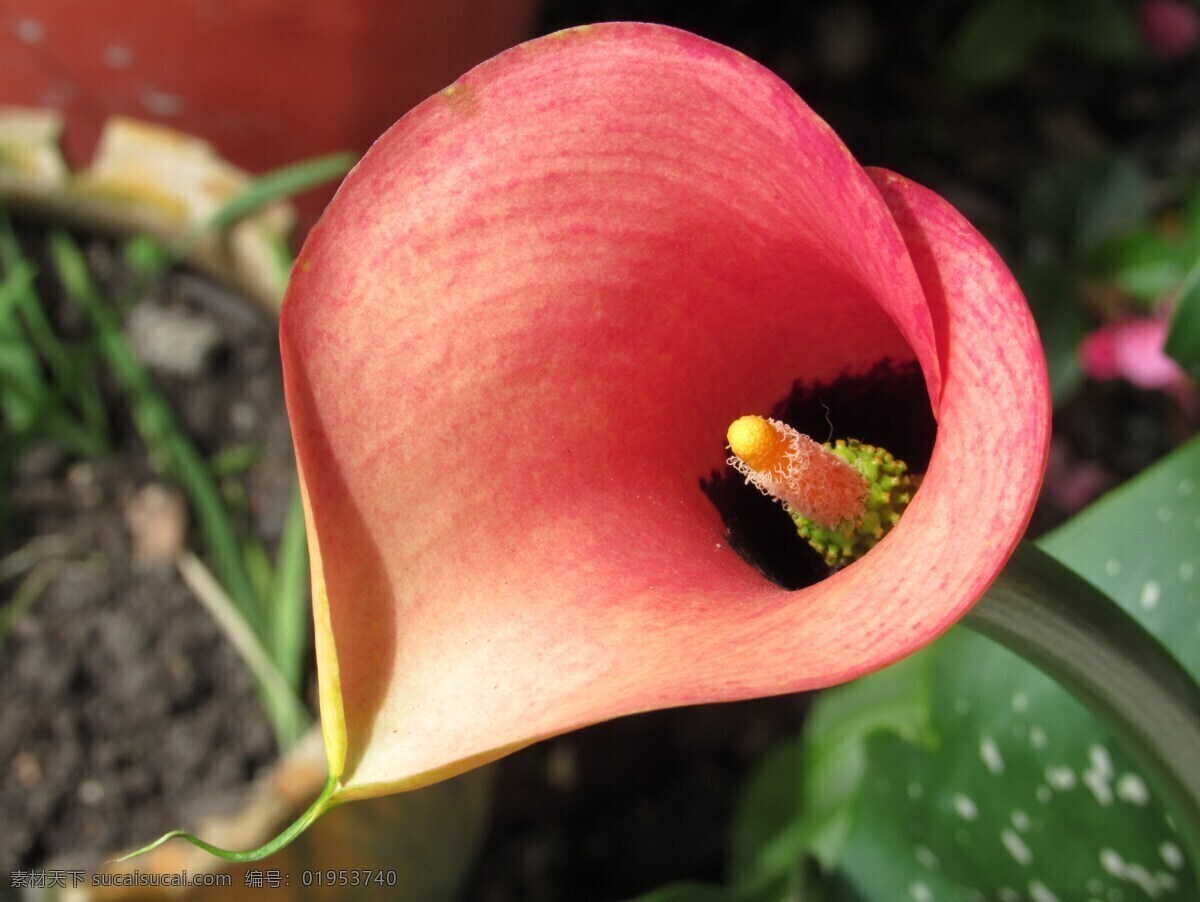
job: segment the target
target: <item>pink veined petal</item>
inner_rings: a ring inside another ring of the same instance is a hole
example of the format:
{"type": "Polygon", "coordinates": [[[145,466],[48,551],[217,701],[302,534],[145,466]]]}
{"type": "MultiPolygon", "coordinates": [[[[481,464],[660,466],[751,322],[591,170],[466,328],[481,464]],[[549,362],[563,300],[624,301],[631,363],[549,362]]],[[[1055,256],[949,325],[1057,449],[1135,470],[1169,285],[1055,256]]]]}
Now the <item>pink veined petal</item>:
{"type": "Polygon", "coordinates": [[[1024,532],[1041,484],[1049,451],[1051,403],[1045,359],[1036,327],[1019,287],[993,248],[953,207],[935,193],[890,171],[868,168],[894,215],[921,280],[943,352],[944,382],[937,443],[917,500],[900,526],[923,530],[922,540],[939,551],[923,563],[940,573],[925,589],[942,598],[958,597],[938,631],[964,613],[993,581],[1024,532]],[[923,518],[910,516],[918,508],[923,518]]]}
{"type": "Polygon", "coordinates": [[[308,500],[326,739],[347,796],[376,794],[430,783],[549,735],[626,713],[680,704],[741,698],[831,684],[890,662],[932,638],[972,603],[1014,546],[1036,493],[1046,448],[1034,333],[1015,286],[981,238],[939,206],[929,234],[953,250],[936,264],[908,258],[915,228],[900,216],[900,231],[874,185],[827,126],[773,75],[735,52],[670,28],[621,24],[572,31],[523,45],[483,65],[397,123],[353,172],[303,249],[285,304],[281,332],[288,402],[308,500]],[[942,423],[929,479],[896,532],[859,564],[795,594],[769,584],[725,546],[721,521],[699,488],[699,479],[722,466],[724,429],[738,414],[769,410],[799,377],[815,380],[863,370],[883,359],[920,360],[942,423]],[[930,308],[920,287],[945,274],[957,293],[930,308]],[[974,483],[981,448],[994,456],[993,469],[974,483]],[[946,314],[962,297],[969,314],[946,314]]]}

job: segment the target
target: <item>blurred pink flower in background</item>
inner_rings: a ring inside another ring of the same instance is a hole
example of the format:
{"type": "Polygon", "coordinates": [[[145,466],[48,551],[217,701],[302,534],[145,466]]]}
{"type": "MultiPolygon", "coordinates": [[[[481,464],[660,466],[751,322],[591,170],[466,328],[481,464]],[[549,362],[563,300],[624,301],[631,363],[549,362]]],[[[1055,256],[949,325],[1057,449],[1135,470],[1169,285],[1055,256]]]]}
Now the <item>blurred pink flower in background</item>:
{"type": "Polygon", "coordinates": [[[1080,360],[1084,373],[1091,378],[1103,380],[1122,378],[1141,388],[1150,389],[1165,389],[1184,383],[1187,377],[1183,371],[1165,352],[1164,348],[1169,327],[1166,317],[1154,317],[1129,318],[1104,325],[1086,336],[1080,346],[1080,360]]]}
{"type": "Polygon", "coordinates": [[[1144,41],[1155,55],[1164,60],[1178,59],[1193,50],[1200,39],[1200,8],[1189,0],[1144,0],[1140,12],[1140,27],[1144,41]]]}

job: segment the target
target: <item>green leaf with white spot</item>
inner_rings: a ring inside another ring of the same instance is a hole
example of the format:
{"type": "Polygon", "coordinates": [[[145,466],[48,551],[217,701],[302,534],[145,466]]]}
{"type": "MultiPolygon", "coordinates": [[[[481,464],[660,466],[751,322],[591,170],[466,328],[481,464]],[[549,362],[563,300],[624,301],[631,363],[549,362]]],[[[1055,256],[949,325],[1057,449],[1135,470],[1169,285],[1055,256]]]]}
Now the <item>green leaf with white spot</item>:
{"type": "Polygon", "coordinates": [[[1139,476],[1109,494],[1038,543],[1045,551],[1099,586],[1155,635],[1178,659],[1194,677],[1200,678],[1200,439],[1195,439],[1139,476]]]}
{"type": "Polygon", "coordinates": [[[888,681],[858,680],[812,710],[807,729],[824,737],[820,744],[806,743],[799,739],[779,744],[767,755],[743,791],[732,837],[731,875],[736,883],[751,883],[762,875],[784,872],[806,852],[827,868],[834,867],[853,828],[853,801],[868,767],[864,739],[880,731],[889,731],[915,743],[928,742],[928,661],[915,655],[891,667],[888,681]],[[803,807],[804,817],[798,820],[795,813],[803,807]]]}
{"type": "Polygon", "coordinates": [[[915,746],[890,733],[877,733],[868,744],[869,771],[856,800],[855,829],[844,849],[840,867],[868,899],[895,899],[897,888],[908,888],[913,898],[1033,898],[1073,900],[1120,889],[1125,898],[1192,898],[1194,877],[1177,859],[1179,844],[1141,774],[1085,708],[1049,679],[1011,652],[978,635],[959,629],[931,653],[931,723],[939,738],[933,747],[915,746]]]}
{"type": "MultiPolygon", "coordinates": [[[[927,650],[890,669],[822,696],[791,770],[766,764],[750,784],[734,835],[758,832],[763,849],[800,835],[805,841],[791,845],[795,859],[812,856],[833,867],[867,900],[960,900],[1195,899],[1197,878],[1151,786],[1119,745],[1082,705],[1050,679],[1010,651],[966,629],[956,628],[927,650]],[[865,692],[885,697],[891,687],[910,705],[918,702],[925,718],[899,718],[898,724],[922,723],[921,730],[899,730],[885,720],[858,735],[864,766],[852,768],[858,783],[840,788],[841,808],[809,804],[816,761],[848,753],[834,718],[825,715],[865,692]],[[850,825],[837,846],[820,845],[820,825],[831,820],[850,825]],[[797,817],[784,821],[762,800],[799,799],[797,817]]],[[[1040,543],[1044,550],[1103,589],[1159,639],[1195,677],[1200,668],[1200,440],[1196,440],[1096,504],[1040,543]]],[[[783,866],[781,856],[745,857],[739,881],[763,881],[783,866]]]]}

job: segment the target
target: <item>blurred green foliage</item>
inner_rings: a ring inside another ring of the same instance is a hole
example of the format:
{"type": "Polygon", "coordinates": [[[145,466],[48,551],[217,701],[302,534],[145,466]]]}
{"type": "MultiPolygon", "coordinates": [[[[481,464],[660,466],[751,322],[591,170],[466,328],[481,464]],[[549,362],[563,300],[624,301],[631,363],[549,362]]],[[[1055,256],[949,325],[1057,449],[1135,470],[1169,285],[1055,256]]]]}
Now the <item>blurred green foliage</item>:
{"type": "Polygon", "coordinates": [[[1119,317],[1157,314],[1184,297],[1183,283],[1200,259],[1200,179],[1157,187],[1133,157],[1109,155],[1091,159],[1061,162],[1033,176],[1021,199],[1015,272],[1037,320],[1050,369],[1051,383],[1056,405],[1071,397],[1082,381],[1078,346],[1093,327],[1119,317]]]}
{"type": "Polygon", "coordinates": [[[942,61],[942,78],[950,89],[964,94],[996,87],[1018,76],[1045,50],[1065,50],[1099,62],[1129,62],[1140,55],[1133,5],[1119,0],[986,0],[970,7],[947,46],[942,61]]]}
{"type": "Polygon", "coordinates": [[[1166,350],[1189,374],[1193,379],[1200,380],[1200,256],[1196,264],[1186,278],[1180,291],[1176,309],[1166,343],[1166,350]]]}

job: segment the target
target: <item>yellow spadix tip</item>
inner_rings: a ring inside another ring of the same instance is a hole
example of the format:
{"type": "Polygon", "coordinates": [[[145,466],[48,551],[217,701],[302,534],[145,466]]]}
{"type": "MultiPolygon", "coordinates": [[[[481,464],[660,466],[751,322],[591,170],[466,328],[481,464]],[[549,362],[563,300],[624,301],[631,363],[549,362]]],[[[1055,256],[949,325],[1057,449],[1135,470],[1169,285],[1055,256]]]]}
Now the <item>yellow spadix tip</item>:
{"type": "Polygon", "coordinates": [[[786,454],[786,438],[764,417],[750,415],[741,417],[734,421],[727,430],[727,442],[732,452],[753,470],[762,471],[773,469],[780,461],[781,455],[786,454]]]}

